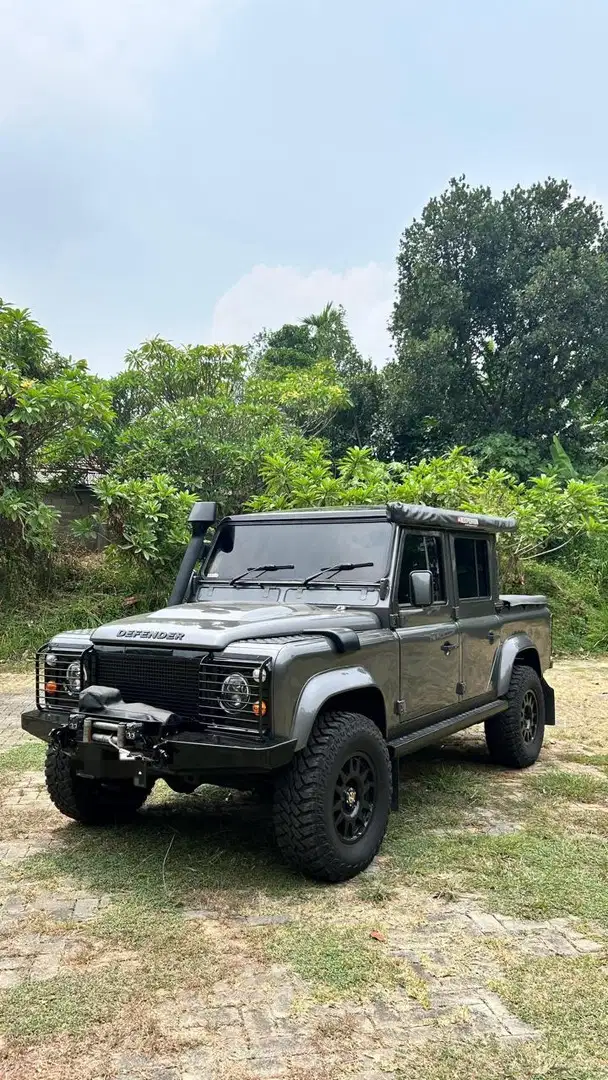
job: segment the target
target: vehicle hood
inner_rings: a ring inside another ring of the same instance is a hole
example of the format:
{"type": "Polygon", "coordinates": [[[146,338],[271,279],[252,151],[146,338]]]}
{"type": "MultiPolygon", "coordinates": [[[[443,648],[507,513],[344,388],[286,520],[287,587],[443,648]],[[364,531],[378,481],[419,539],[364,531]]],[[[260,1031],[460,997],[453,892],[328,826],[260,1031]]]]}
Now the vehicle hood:
{"type": "Polygon", "coordinates": [[[362,610],[340,610],[312,605],[282,603],[262,605],[243,602],[238,604],[230,603],[189,603],[123,619],[96,629],[92,635],[92,642],[99,644],[145,643],[173,644],[177,647],[199,647],[222,650],[233,642],[261,638],[343,629],[358,631],[377,629],[381,623],[374,612],[362,610]]]}

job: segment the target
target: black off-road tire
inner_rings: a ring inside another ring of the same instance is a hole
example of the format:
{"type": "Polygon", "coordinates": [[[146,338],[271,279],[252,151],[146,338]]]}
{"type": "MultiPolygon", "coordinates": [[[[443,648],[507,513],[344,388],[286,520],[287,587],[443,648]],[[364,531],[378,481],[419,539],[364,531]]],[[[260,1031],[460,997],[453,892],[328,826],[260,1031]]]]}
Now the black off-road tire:
{"type": "Polygon", "coordinates": [[[132,820],[145,801],[151,789],[135,787],[130,781],[103,781],[81,777],[74,771],[70,757],[62,749],[50,746],[47,751],[45,769],[46,786],[51,799],[60,812],[76,821],[89,825],[109,825],[122,824],[132,820]]]}
{"type": "Polygon", "coordinates": [[[545,727],[545,701],[541,682],[537,673],[533,668],[523,665],[515,665],[507,696],[508,710],[488,719],[485,723],[485,736],[490,757],[495,763],[512,768],[527,768],[537,761],[543,742],[545,727]]]}
{"type": "Polygon", "coordinates": [[[273,814],[276,840],[283,857],[291,866],[317,879],[336,882],[352,878],[368,866],[378,851],[385,834],[391,803],[392,781],[389,755],[383,736],[370,718],[358,713],[337,711],[323,714],[315,721],[306,747],[296,755],[289,767],[279,779],[275,788],[273,814]],[[349,802],[355,789],[361,793],[358,803],[349,802]],[[347,840],[339,830],[353,831],[355,835],[347,840]],[[343,815],[338,807],[342,800],[349,805],[343,815]]]}

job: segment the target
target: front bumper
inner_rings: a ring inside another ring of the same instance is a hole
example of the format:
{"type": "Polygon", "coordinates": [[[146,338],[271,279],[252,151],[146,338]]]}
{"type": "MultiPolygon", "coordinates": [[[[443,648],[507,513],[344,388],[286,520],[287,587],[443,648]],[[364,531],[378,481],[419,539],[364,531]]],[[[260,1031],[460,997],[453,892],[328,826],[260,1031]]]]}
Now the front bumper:
{"type": "MultiPolygon", "coordinates": [[[[78,771],[100,778],[131,778],[141,782],[143,776],[177,775],[182,777],[194,775],[215,776],[219,780],[224,775],[265,774],[279,770],[290,762],[295,752],[296,740],[269,739],[262,742],[222,739],[202,733],[189,733],[189,738],[173,738],[159,742],[150,756],[137,752],[120,751],[106,744],[77,742],[66,746],[66,750],[74,760],[78,771]]],[[[23,729],[35,736],[48,742],[52,733],[67,727],[67,714],[35,709],[23,713],[21,719],[23,729]]]]}

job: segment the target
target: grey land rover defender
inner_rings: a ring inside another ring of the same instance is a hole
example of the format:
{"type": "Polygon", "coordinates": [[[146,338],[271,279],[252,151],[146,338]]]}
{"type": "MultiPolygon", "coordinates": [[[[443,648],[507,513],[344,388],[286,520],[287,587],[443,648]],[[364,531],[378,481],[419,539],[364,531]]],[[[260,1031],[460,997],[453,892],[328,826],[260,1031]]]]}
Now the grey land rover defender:
{"type": "Polygon", "coordinates": [[[196,503],[191,515],[192,535],[167,608],[90,630],[59,633],[37,655],[37,708],[22,715],[23,728],[48,742],[46,779],[50,797],[62,813],[85,824],[112,824],[133,818],[159,777],[176,791],[188,793],[207,783],[246,789],[264,785],[272,791],[275,835],[281,853],[294,867],[317,878],[338,882],[353,876],[369,865],[382,843],[391,806],[397,808],[399,757],[482,721],[491,759],[517,769],[534,764],[542,746],[545,725],[555,723],[554,696],[542,674],[550,663],[551,619],[544,596],[499,595],[495,534],[515,528],[515,521],[415,505],[303,510],[230,516],[218,523],[209,547],[204,536],[215,523],[215,503],[196,503]]]}

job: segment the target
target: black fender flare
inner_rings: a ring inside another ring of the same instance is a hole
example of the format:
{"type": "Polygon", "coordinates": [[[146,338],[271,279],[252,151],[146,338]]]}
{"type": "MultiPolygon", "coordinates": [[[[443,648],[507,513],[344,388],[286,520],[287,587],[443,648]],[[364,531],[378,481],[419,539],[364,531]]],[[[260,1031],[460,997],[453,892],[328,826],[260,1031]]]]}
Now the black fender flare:
{"type": "Polygon", "coordinates": [[[295,708],[291,737],[296,740],[296,749],[299,750],[306,746],[314,721],[329,699],[342,693],[373,688],[379,690],[378,685],[368,670],[361,665],[345,668],[337,668],[318,673],[311,677],[302,689],[295,708]]]}
{"type": "Polygon", "coordinates": [[[498,698],[503,698],[507,695],[514,667],[519,656],[525,653],[533,652],[538,659],[538,669],[545,701],[545,722],[549,725],[555,725],[555,697],[553,689],[543,677],[539,653],[536,645],[527,633],[522,632],[513,635],[505,640],[498,651],[496,656],[492,678],[495,692],[498,698]]]}

